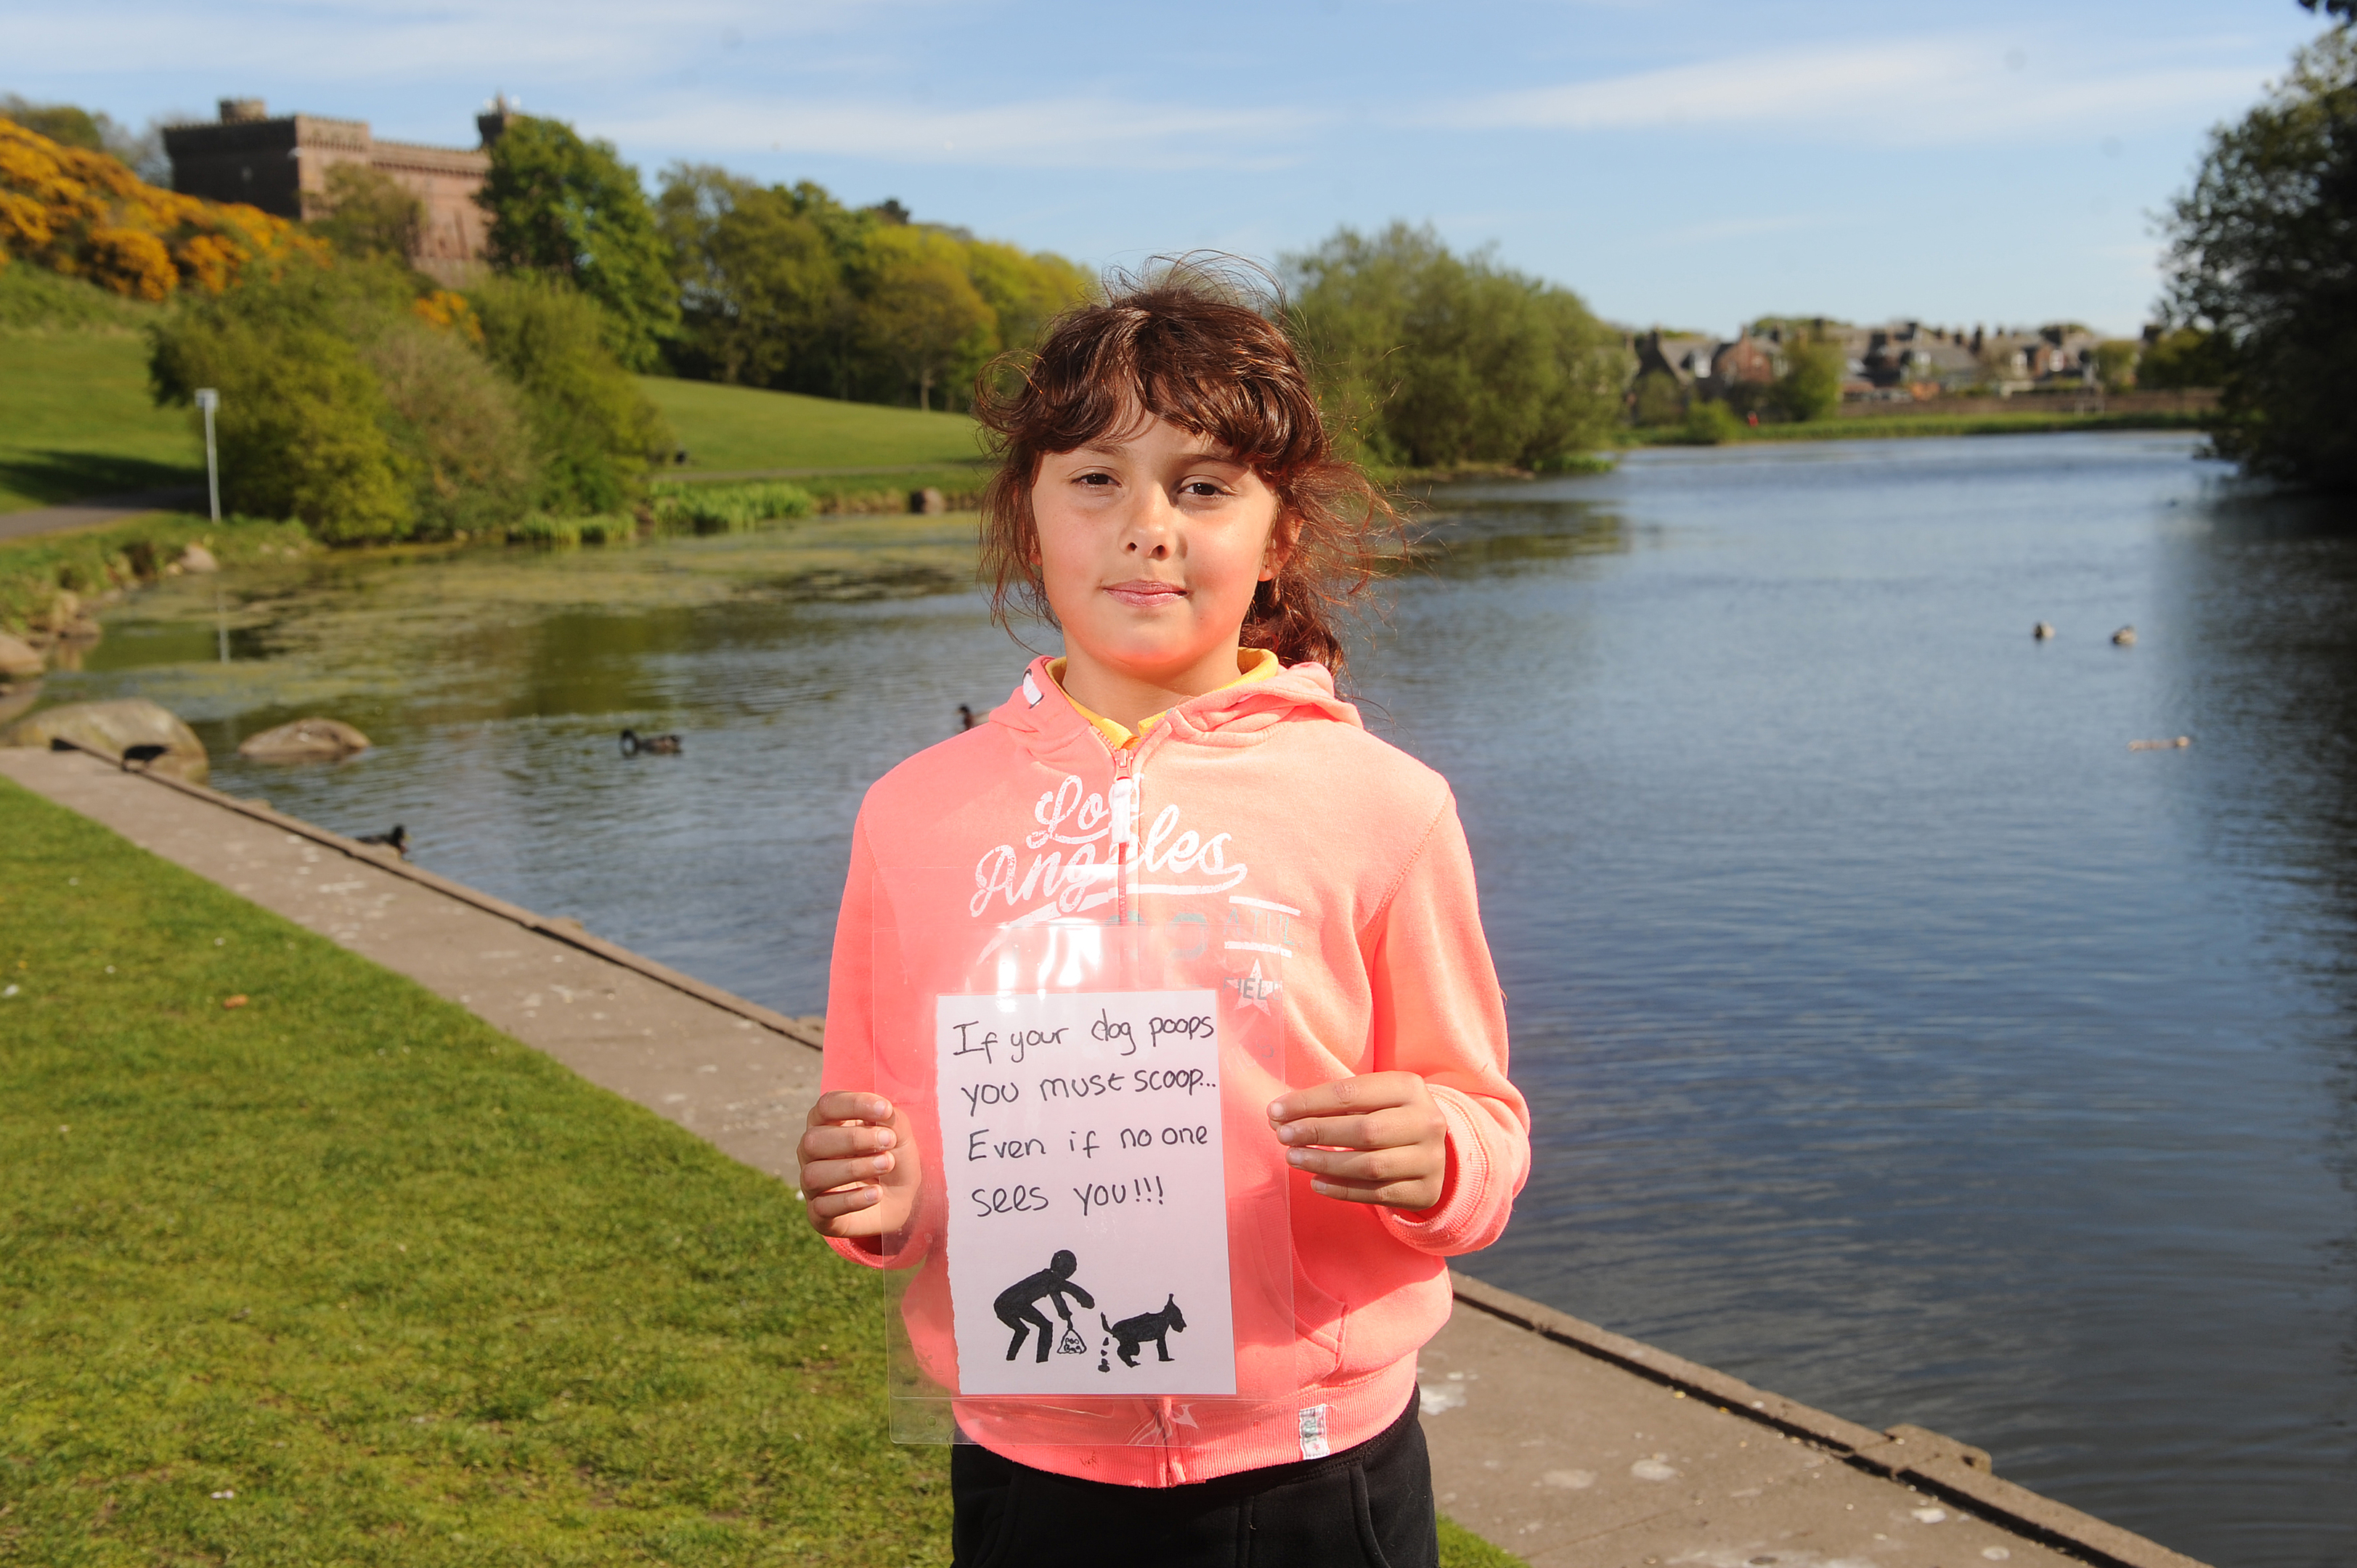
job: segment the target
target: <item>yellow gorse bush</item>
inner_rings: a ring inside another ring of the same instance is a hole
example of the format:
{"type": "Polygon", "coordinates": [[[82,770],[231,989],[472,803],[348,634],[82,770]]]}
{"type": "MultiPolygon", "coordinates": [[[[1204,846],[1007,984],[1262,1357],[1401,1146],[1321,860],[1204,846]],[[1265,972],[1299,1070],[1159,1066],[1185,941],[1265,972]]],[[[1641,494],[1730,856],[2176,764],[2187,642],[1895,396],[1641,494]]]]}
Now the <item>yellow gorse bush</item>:
{"type": "Polygon", "coordinates": [[[481,323],[465,295],[447,289],[436,289],[413,301],[410,309],[419,318],[437,328],[457,330],[479,348],[484,344],[485,337],[481,323]]]}
{"type": "Polygon", "coordinates": [[[62,145],[0,117],[0,266],[12,258],[24,258],[64,274],[81,277],[129,297],[158,302],[185,285],[219,295],[257,266],[270,269],[296,255],[326,261],[328,246],[290,221],[247,205],[218,203],[149,186],[112,156],[62,145]]]}

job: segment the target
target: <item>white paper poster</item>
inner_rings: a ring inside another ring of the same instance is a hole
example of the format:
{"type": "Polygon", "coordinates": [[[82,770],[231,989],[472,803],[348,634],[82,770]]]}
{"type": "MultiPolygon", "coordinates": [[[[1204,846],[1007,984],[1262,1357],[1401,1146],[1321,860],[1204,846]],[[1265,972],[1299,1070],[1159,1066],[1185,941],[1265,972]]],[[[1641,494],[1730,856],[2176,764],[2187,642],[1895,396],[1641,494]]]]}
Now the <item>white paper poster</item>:
{"type": "Polygon", "coordinates": [[[938,998],[938,1092],[947,1205],[947,1253],[962,1392],[966,1394],[1232,1395],[1234,1355],[1220,1100],[1216,992],[1208,990],[938,998]]]}

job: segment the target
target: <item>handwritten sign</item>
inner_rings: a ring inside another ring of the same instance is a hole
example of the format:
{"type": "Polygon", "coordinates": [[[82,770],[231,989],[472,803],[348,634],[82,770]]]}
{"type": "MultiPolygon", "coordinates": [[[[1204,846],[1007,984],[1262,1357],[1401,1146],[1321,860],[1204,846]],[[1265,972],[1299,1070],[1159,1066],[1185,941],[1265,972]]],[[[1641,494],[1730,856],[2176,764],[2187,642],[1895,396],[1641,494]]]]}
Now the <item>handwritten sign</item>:
{"type": "Polygon", "coordinates": [[[1208,990],[938,998],[937,1083],[948,1208],[947,1251],[961,1391],[968,1394],[1232,1395],[1235,1379],[1221,1114],[1217,993],[1208,990]]]}

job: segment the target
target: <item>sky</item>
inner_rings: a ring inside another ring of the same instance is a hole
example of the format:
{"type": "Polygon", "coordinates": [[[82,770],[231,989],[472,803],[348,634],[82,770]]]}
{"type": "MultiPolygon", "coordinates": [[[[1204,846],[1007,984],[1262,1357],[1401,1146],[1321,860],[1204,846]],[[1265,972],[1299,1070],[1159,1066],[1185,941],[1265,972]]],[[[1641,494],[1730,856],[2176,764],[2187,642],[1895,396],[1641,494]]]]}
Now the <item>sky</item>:
{"type": "Polygon", "coordinates": [[[1727,332],[1763,313],[1992,326],[2075,319],[2126,336],[2149,318],[2159,290],[2158,220],[2196,166],[2209,128],[2255,103],[2318,23],[2291,0],[1993,0],[1943,6],[1902,0],[1276,0],[1129,5],[1046,0],[516,0],[468,6],[399,0],[98,0],[72,5],[7,0],[0,5],[0,91],[100,109],[135,127],[155,117],[210,118],[221,96],[264,96],[273,110],[367,119],[381,137],[471,146],[474,113],[498,91],[615,144],[652,187],[669,164],[708,162],[767,181],[814,180],[855,206],[897,198],[918,216],[1105,268],[1203,247],[1273,262],[1350,227],[1430,223],[1447,242],[1577,289],[1609,320],[1727,332]]]}

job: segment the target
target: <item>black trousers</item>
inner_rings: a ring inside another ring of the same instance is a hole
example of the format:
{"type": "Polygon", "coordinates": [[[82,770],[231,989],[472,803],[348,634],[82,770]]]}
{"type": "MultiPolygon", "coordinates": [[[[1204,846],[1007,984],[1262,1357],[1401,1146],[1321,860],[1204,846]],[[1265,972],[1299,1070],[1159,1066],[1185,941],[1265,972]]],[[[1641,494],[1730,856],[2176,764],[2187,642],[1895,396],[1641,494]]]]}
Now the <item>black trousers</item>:
{"type": "Polygon", "coordinates": [[[1018,1464],[975,1444],[960,1443],[952,1452],[953,1568],[1438,1568],[1438,1546],[1427,1450],[1414,1398],[1401,1416],[1375,1438],[1325,1458],[1296,1462],[1168,1488],[1137,1487],[1067,1477],[1018,1464]]]}

